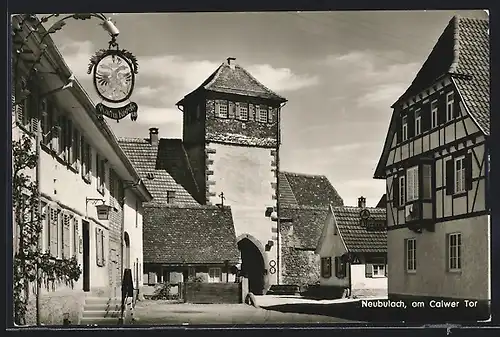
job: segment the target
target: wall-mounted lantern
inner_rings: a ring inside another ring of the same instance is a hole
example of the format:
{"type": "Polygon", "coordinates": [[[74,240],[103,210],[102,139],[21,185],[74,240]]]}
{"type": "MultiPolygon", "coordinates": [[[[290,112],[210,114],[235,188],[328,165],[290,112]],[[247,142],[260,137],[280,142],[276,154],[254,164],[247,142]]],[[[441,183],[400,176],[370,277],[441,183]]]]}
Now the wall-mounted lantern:
{"type": "Polygon", "coordinates": [[[101,199],[90,198],[86,198],[86,216],[88,216],[87,207],[89,202],[90,202],[95,205],[96,205],[97,213],[98,220],[108,220],[109,218],[109,212],[111,208],[111,207],[105,204],[105,200],[101,199]],[[101,203],[102,204],[97,204],[97,203],[101,203]]]}

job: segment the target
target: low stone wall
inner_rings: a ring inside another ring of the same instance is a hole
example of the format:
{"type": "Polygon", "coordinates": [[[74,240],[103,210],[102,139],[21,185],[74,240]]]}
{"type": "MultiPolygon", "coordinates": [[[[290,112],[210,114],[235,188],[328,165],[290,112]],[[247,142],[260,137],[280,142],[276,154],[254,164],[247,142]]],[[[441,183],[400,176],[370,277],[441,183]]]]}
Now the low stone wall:
{"type": "MultiPolygon", "coordinates": [[[[69,319],[72,324],[78,324],[85,300],[85,294],[83,291],[75,290],[63,290],[59,291],[49,292],[40,295],[40,322],[44,325],[63,325],[64,313],[69,313],[69,319]]],[[[27,314],[27,325],[36,325],[36,295],[31,294],[27,314]]]]}
{"type": "Polygon", "coordinates": [[[184,298],[186,303],[215,304],[227,304],[242,303],[240,283],[209,283],[187,282],[184,288],[184,298]]]}
{"type": "Polygon", "coordinates": [[[387,289],[352,289],[352,296],[357,298],[370,297],[381,297],[389,295],[387,289]]]}

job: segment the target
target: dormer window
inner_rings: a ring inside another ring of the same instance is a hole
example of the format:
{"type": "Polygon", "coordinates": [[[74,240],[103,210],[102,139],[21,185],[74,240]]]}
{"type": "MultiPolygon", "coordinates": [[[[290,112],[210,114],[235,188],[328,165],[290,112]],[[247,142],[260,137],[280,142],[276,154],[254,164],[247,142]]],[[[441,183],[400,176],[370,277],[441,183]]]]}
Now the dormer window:
{"type": "Polygon", "coordinates": [[[454,117],[454,94],[455,93],[451,92],[447,94],[446,99],[446,111],[447,121],[451,121],[454,117]]]}
{"type": "Polygon", "coordinates": [[[416,136],[420,135],[421,131],[421,110],[419,109],[418,108],[415,112],[415,136],[416,136]]]}
{"type": "Polygon", "coordinates": [[[438,125],[438,102],[439,101],[435,100],[431,102],[431,128],[436,128],[438,125]]]}
{"type": "Polygon", "coordinates": [[[403,116],[402,119],[402,141],[406,141],[408,138],[408,127],[407,116],[403,116]]]}

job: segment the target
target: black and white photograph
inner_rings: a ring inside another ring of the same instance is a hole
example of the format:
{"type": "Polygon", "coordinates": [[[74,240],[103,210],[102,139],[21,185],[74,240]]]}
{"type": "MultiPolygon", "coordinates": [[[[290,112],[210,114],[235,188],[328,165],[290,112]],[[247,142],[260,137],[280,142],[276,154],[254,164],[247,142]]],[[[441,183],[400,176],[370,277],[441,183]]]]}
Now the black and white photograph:
{"type": "Polygon", "coordinates": [[[116,327],[295,324],[322,325],[336,323],[489,321],[491,298],[490,95],[490,54],[489,11],[469,10],[92,13],[11,14],[12,227],[12,321],[15,326],[116,327]]]}

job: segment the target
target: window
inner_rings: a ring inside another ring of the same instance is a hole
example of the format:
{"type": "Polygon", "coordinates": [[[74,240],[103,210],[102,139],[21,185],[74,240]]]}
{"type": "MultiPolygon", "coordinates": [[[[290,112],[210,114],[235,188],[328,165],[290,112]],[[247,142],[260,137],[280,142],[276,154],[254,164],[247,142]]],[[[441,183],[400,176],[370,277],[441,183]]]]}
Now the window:
{"type": "Polygon", "coordinates": [[[114,203],[116,196],[116,177],[114,171],[115,170],[110,169],[109,172],[109,205],[113,207],[115,207],[115,203],[114,203]]]}
{"type": "Polygon", "coordinates": [[[174,203],[175,197],[175,191],[167,191],[167,203],[174,203]]]}
{"type": "Polygon", "coordinates": [[[400,191],[399,200],[399,204],[400,206],[404,206],[405,204],[405,197],[406,193],[405,186],[405,176],[400,176],[399,179],[399,185],[400,191]]]}
{"type": "Polygon", "coordinates": [[[78,166],[78,162],[80,159],[80,135],[79,130],[75,127],[73,127],[72,138],[72,143],[71,141],[72,146],[71,155],[72,153],[71,160],[71,164],[73,168],[78,169],[77,164],[78,166]]]}
{"type": "Polygon", "coordinates": [[[66,158],[66,154],[65,149],[67,138],[66,134],[67,130],[67,121],[66,116],[62,115],[64,114],[59,114],[57,123],[59,127],[54,130],[57,134],[57,145],[56,149],[57,153],[61,159],[65,160],[66,158]]]}
{"type": "Polygon", "coordinates": [[[412,238],[413,239],[406,239],[406,268],[407,272],[415,272],[416,270],[416,239],[412,238]]]}
{"type": "Polygon", "coordinates": [[[421,131],[421,110],[419,109],[418,108],[415,112],[415,134],[416,136],[420,135],[421,131]]]}
{"type": "Polygon", "coordinates": [[[96,228],[96,260],[97,266],[102,267],[105,265],[104,243],[104,230],[100,228],[96,228]]]}
{"type": "Polygon", "coordinates": [[[454,179],[455,185],[455,193],[459,193],[467,191],[466,190],[466,184],[465,177],[466,177],[465,170],[465,156],[462,156],[455,159],[454,179]]]}
{"type": "Polygon", "coordinates": [[[335,257],[335,276],[340,279],[345,278],[346,274],[346,266],[345,262],[342,261],[341,257],[335,257]]]}
{"type": "Polygon", "coordinates": [[[228,102],[226,101],[220,101],[222,102],[218,103],[216,108],[218,117],[223,118],[228,118],[228,102]]]}
{"type": "Polygon", "coordinates": [[[322,258],[321,259],[321,277],[324,278],[330,278],[332,274],[331,257],[324,257],[322,258]]]}
{"type": "Polygon", "coordinates": [[[438,125],[438,102],[439,101],[435,100],[431,102],[431,128],[436,128],[438,125]]]}
{"type": "Polygon", "coordinates": [[[451,121],[454,117],[454,109],[453,111],[454,105],[454,96],[453,92],[451,92],[447,94],[446,99],[446,111],[447,121],[451,121]]]}
{"type": "Polygon", "coordinates": [[[209,268],[209,277],[208,282],[211,283],[217,283],[221,282],[221,268],[209,268]]]}
{"type": "Polygon", "coordinates": [[[372,267],[373,273],[373,277],[385,277],[386,273],[386,265],[384,264],[373,264],[372,267]]]}
{"type": "Polygon", "coordinates": [[[96,166],[97,172],[97,188],[98,192],[102,195],[104,195],[105,191],[105,177],[106,173],[105,160],[103,160],[97,153],[96,156],[96,162],[97,168],[96,166]]]}
{"type": "Polygon", "coordinates": [[[418,170],[418,166],[415,166],[408,169],[406,175],[407,191],[406,196],[406,200],[409,201],[413,201],[418,199],[419,197],[419,187],[418,170]]]}
{"type": "Polygon", "coordinates": [[[267,123],[268,121],[268,108],[266,107],[259,107],[259,121],[263,123],[267,123]]]}
{"type": "Polygon", "coordinates": [[[248,110],[248,104],[244,103],[240,103],[239,108],[239,115],[241,120],[246,121],[247,121],[249,117],[248,110]]]}
{"type": "Polygon", "coordinates": [[[408,129],[407,116],[403,116],[402,121],[402,141],[406,141],[408,138],[408,129]]]}
{"type": "Polygon", "coordinates": [[[448,260],[448,271],[459,271],[461,268],[461,233],[454,233],[452,234],[448,234],[447,238],[448,260]]]}

